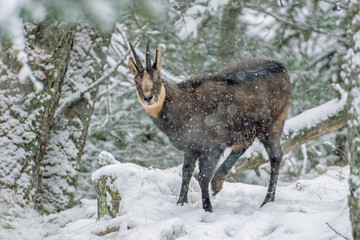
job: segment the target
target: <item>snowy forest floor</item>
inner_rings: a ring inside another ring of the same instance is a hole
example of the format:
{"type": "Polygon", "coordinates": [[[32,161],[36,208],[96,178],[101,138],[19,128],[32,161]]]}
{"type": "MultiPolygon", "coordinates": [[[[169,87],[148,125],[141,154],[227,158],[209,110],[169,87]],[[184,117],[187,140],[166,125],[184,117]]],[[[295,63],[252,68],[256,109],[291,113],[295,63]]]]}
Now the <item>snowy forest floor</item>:
{"type": "MultiPolygon", "coordinates": [[[[189,199],[189,205],[179,206],[176,203],[181,183],[181,166],[165,170],[144,168],[134,164],[126,163],[104,166],[93,174],[93,180],[102,175],[117,177],[114,186],[121,192],[120,216],[112,219],[108,218],[97,219],[97,205],[96,200],[83,199],[80,205],[68,210],[59,213],[41,217],[35,210],[24,209],[19,206],[6,206],[11,215],[0,215],[0,239],[138,239],[240,239],[244,240],[263,239],[327,239],[344,239],[333,230],[350,239],[351,231],[347,200],[349,167],[330,167],[326,173],[313,179],[306,179],[306,175],[299,181],[288,183],[280,183],[277,192],[276,201],[259,208],[266,192],[266,187],[241,183],[225,183],[222,191],[212,199],[214,210],[213,214],[204,212],[201,206],[200,187],[194,178],[190,184],[189,199]],[[102,236],[98,234],[114,227],[120,230],[102,236]]],[[[0,212],[5,212],[5,206],[0,206],[0,212]]]]}

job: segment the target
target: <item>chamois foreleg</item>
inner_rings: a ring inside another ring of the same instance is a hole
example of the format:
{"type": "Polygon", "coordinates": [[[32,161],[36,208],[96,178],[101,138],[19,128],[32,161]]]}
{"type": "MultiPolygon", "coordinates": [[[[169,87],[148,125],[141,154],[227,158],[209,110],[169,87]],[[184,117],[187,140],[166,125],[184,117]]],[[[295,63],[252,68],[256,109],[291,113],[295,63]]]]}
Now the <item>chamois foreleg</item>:
{"type": "Polygon", "coordinates": [[[226,159],[220,166],[216,171],[216,172],[211,182],[211,188],[214,196],[219,192],[221,191],[224,182],[226,177],[229,173],[229,172],[236,162],[240,157],[246,150],[249,147],[247,146],[245,147],[244,147],[232,150],[230,154],[226,159]]]}
{"type": "Polygon", "coordinates": [[[184,203],[188,203],[188,198],[187,200],[189,185],[192,175],[194,171],[196,160],[197,162],[197,157],[192,156],[186,153],[184,155],[184,163],[182,169],[182,182],[181,189],[179,197],[177,204],[183,205],[184,203]]]}
{"type": "Polygon", "coordinates": [[[263,202],[260,208],[268,202],[274,202],[278,176],[280,167],[280,164],[282,160],[283,155],[283,151],[280,142],[280,134],[279,134],[275,136],[268,135],[265,139],[261,140],[259,140],[263,143],[266,150],[269,156],[271,169],[271,173],[270,180],[267,193],[263,202]]]}
{"type": "Polygon", "coordinates": [[[222,152],[222,151],[218,150],[214,150],[210,155],[211,156],[201,156],[199,159],[199,175],[198,179],[202,194],[202,201],[203,209],[208,212],[212,212],[213,208],[211,204],[209,193],[209,184],[214,174],[217,163],[222,152]]]}

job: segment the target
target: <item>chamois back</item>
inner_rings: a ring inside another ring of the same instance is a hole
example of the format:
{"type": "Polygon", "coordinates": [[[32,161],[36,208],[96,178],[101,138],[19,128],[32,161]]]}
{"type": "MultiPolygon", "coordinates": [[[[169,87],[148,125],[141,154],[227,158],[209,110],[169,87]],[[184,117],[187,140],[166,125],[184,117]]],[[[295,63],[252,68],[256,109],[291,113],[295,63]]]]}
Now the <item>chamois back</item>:
{"type": "Polygon", "coordinates": [[[221,72],[213,74],[205,74],[189,79],[178,84],[179,87],[188,92],[192,91],[202,84],[206,81],[210,81],[221,82],[226,85],[239,84],[245,84],[259,80],[268,77],[273,77],[279,74],[287,75],[287,71],[285,67],[279,62],[271,60],[257,59],[254,58],[241,62],[236,65],[223,69],[221,72]]]}

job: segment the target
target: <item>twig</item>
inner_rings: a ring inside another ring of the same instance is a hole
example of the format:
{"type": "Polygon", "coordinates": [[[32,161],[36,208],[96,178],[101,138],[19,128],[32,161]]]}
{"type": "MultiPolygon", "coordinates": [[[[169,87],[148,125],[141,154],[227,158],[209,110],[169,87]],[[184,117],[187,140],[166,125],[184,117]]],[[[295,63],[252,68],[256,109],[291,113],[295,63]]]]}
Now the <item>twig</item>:
{"type": "Polygon", "coordinates": [[[346,164],[349,164],[350,162],[350,158],[349,154],[348,154],[344,151],[338,147],[327,141],[322,144],[325,144],[331,146],[332,148],[331,152],[335,151],[339,151],[337,152],[341,153],[342,156],[346,158],[347,162],[346,160],[346,164]]]}
{"type": "Polygon", "coordinates": [[[302,144],[304,145],[301,145],[301,150],[303,157],[303,165],[301,171],[301,175],[305,175],[306,171],[306,167],[308,159],[307,152],[306,144],[302,144]]]}
{"type": "MultiPolygon", "coordinates": [[[[72,94],[61,101],[60,104],[59,108],[57,109],[55,114],[55,118],[59,118],[68,107],[73,104],[81,100],[85,93],[89,92],[97,87],[111,75],[127,58],[130,53],[130,50],[128,50],[124,57],[105,73],[97,80],[91,84],[87,87],[80,90],[72,94]]],[[[142,34],[138,39],[135,44],[136,46],[144,36],[147,28],[148,24],[142,29],[142,34]]]]}
{"type": "MultiPolygon", "coordinates": [[[[266,10],[266,8],[262,8],[254,5],[248,4],[247,4],[243,6],[246,8],[248,8],[257,11],[262,12],[274,18],[274,19],[284,23],[297,29],[304,31],[311,31],[327,35],[338,37],[343,37],[346,33],[347,32],[337,33],[333,33],[315,28],[315,27],[308,25],[304,23],[297,23],[293,21],[289,21],[284,18],[286,17],[280,16],[280,18],[278,14],[275,14],[270,11],[266,10]]],[[[319,27],[323,27],[325,26],[321,26],[319,27]]]]}
{"type": "Polygon", "coordinates": [[[334,48],[331,48],[323,53],[318,55],[313,59],[311,61],[306,68],[308,70],[313,69],[316,64],[324,60],[327,60],[334,55],[337,51],[340,46],[341,48],[341,46],[337,44],[334,48]]]}
{"type": "MultiPolygon", "coordinates": [[[[337,96],[337,97],[339,100],[343,98],[344,96],[344,94],[346,94],[345,90],[338,84],[337,83],[333,83],[332,85],[331,83],[331,87],[335,92],[337,96]]],[[[347,98],[347,94],[345,97],[347,98]]]]}
{"type": "Polygon", "coordinates": [[[119,226],[115,226],[113,227],[107,227],[106,230],[95,234],[99,236],[104,236],[111,233],[116,232],[120,230],[120,227],[119,226]]]}
{"type": "Polygon", "coordinates": [[[345,239],[346,240],[350,240],[350,239],[344,236],[338,232],[327,222],[326,221],[326,225],[332,230],[339,236],[345,239]]]}
{"type": "Polygon", "coordinates": [[[331,4],[335,4],[337,8],[337,11],[340,6],[341,9],[339,10],[344,9],[348,9],[349,7],[350,6],[341,3],[340,4],[338,0],[334,1],[330,0],[324,0],[324,2],[331,3],[331,4]]]}
{"type": "Polygon", "coordinates": [[[109,79],[107,79],[106,84],[106,97],[107,112],[105,120],[102,124],[101,127],[105,127],[109,120],[111,116],[110,98],[109,89],[109,79]]]}

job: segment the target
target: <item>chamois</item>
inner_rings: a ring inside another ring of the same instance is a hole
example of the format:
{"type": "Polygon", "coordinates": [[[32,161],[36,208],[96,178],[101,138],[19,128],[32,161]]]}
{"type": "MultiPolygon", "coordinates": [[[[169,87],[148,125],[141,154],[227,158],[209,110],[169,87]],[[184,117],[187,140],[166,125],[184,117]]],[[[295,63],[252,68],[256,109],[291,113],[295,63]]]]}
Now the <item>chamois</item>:
{"type": "Polygon", "coordinates": [[[193,173],[196,161],[199,160],[199,172],[198,179],[202,194],[202,205],[204,210],[212,212],[213,208],[210,201],[209,190],[210,180],[213,195],[217,194],[222,188],[225,178],[235,163],[256,138],[263,144],[270,158],[271,170],[271,175],[267,193],[261,207],[268,202],[275,200],[275,193],[280,164],[283,156],[280,139],[290,103],[291,91],[292,87],[285,67],[277,61],[258,59],[251,59],[225,69],[219,73],[202,75],[177,84],[170,83],[161,78],[161,68],[162,64],[160,51],[156,50],[155,62],[151,65],[150,48],[150,38],[146,47],[146,68],[145,70],[130,42],[130,46],[135,62],[131,56],[128,61],[128,67],[133,75],[137,90],[137,96],[140,103],[150,116],[159,129],[167,135],[171,143],[178,149],[184,152],[184,158],[182,182],[179,198],[177,204],[183,205],[188,202],[187,198],[190,180],[193,173]],[[219,159],[225,148],[232,148],[231,153],[215,172],[215,170],[219,159]]]}

